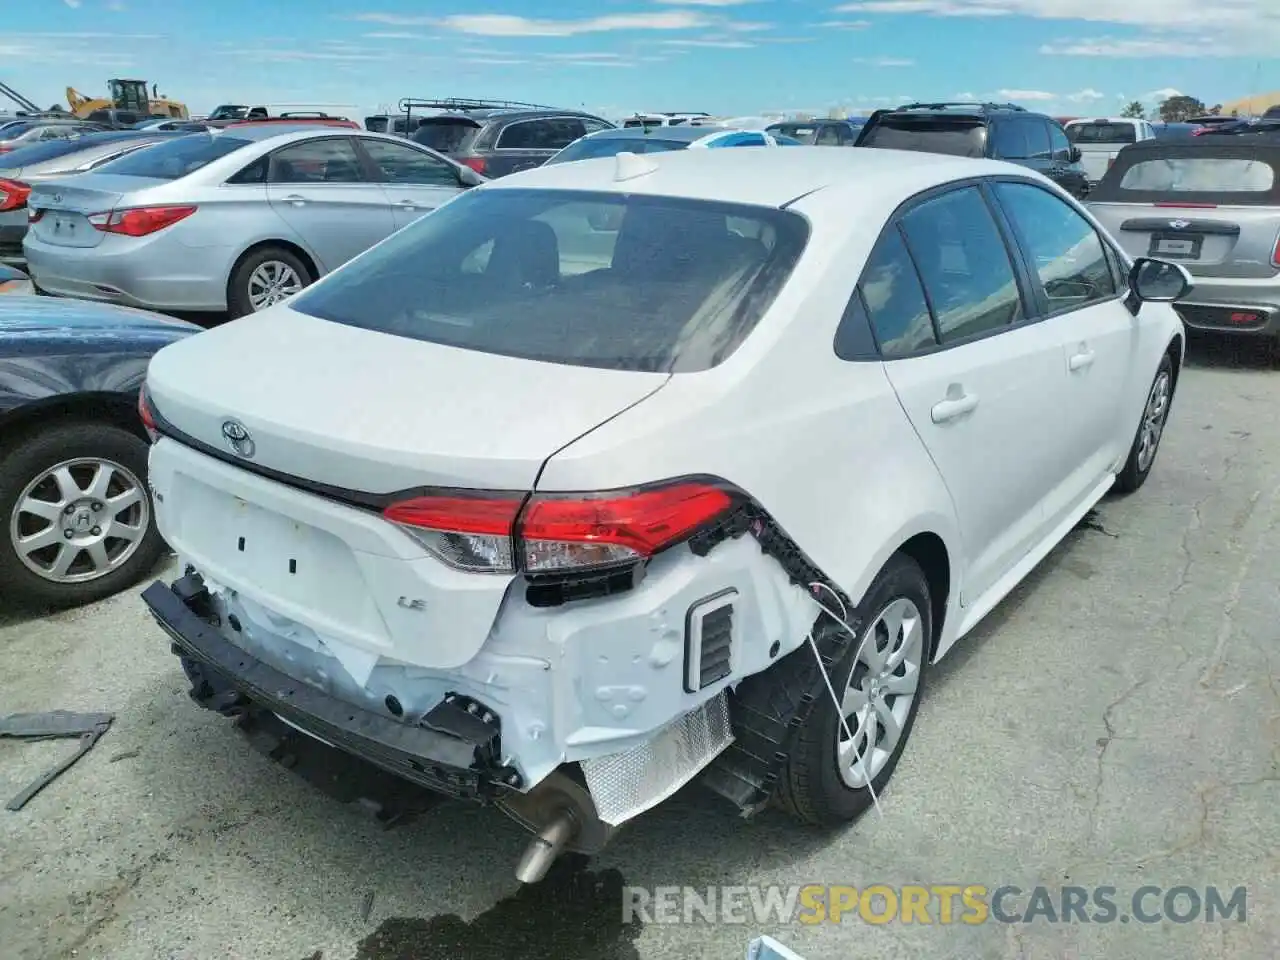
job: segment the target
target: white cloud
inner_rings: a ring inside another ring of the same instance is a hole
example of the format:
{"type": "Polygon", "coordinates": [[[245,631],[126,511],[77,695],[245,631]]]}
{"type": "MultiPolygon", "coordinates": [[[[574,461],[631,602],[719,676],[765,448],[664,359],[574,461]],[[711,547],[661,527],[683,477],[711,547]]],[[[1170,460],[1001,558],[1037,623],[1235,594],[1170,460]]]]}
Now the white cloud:
{"type": "Polygon", "coordinates": [[[399,26],[435,25],[470,35],[497,37],[560,37],[605,32],[635,30],[670,31],[693,29],[711,26],[713,22],[703,14],[690,11],[667,11],[663,12],[604,15],[599,17],[572,20],[534,19],[505,14],[456,14],[438,18],[377,13],[353,14],[352,20],[399,26]]]}
{"type": "Polygon", "coordinates": [[[735,21],[724,24],[724,28],[730,32],[741,33],[750,33],[765,32],[774,28],[774,24],[762,22],[735,21]]]}
{"type": "Polygon", "coordinates": [[[81,7],[81,0],[63,0],[66,6],[73,9],[77,9],[81,7]]]}
{"type": "Polygon", "coordinates": [[[577,53],[547,53],[539,55],[543,60],[569,66],[601,67],[612,68],[631,68],[635,66],[634,62],[623,58],[620,54],[612,52],[579,52],[577,53]]]}
{"type": "Polygon", "coordinates": [[[1045,55],[1087,57],[1131,58],[1222,56],[1226,51],[1218,44],[1201,41],[1179,40],[1162,37],[1147,39],[1120,39],[1104,37],[1067,41],[1055,41],[1041,46],[1038,53],[1045,55]]]}
{"type": "Polygon", "coordinates": [[[1077,103],[1093,102],[1098,100],[1105,99],[1107,95],[1090,87],[1071,94],[1066,95],[1065,99],[1072,102],[1077,103]]]}
{"type": "Polygon", "coordinates": [[[362,38],[369,39],[384,40],[427,41],[439,39],[438,37],[418,33],[398,31],[388,31],[386,32],[374,32],[362,34],[362,38]]]}
{"type": "Polygon", "coordinates": [[[1175,88],[1167,87],[1143,94],[1140,99],[1143,101],[1163,101],[1174,97],[1183,96],[1183,92],[1175,88]]]}
{"type": "Polygon", "coordinates": [[[961,93],[954,94],[952,99],[957,102],[964,103],[974,102],[978,99],[977,95],[971,92],[963,92],[961,93]]]}
{"type": "Polygon", "coordinates": [[[750,3],[758,2],[758,0],[655,0],[655,2],[666,5],[685,6],[712,7],[725,7],[738,6],[750,3]]]}
{"type": "Polygon", "coordinates": [[[669,46],[732,49],[742,49],[751,48],[756,45],[751,42],[710,38],[697,39],[665,40],[661,43],[669,46]]]}
{"type": "Polygon", "coordinates": [[[1045,91],[1036,90],[1002,89],[996,92],[998,96],[1010,101],[1048,102],[1060,99],[1057,94],[1045,91]]]}
{"type": "Polygon", "coordinates": [[[867,28],[871,26],[871,22],[866,20],[830,20],[817,23],[816,27],[824,29],[851,30],[858,30],[867,28]]]}
{"type": "Polygon", "coordinates": [[[275,62],[326,61],[345,62],[385,60],[386,54],[381,52],[352,50],[332,50],[328,51],[261,49],[237,49],[230,52],[236,55],[251,57],[257,60],[275,62]]]}
{"type": "Polygon", "coordinates": [[[864,58],[859,57],[854,59],[852,62],[886,68],[905,67],[914,66],[915,60],[887,57],[864,58]]]}

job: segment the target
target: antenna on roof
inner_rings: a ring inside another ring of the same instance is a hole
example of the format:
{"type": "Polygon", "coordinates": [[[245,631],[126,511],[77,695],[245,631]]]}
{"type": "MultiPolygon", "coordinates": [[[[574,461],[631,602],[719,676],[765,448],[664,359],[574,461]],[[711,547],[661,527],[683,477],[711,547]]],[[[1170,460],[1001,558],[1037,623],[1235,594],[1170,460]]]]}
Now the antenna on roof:
{"type": "Polygon", "coordinates": [[[648,155],[640,155],[629,152],[621,152],[616,155],[615,182],[620,182],[641,177],[653,173],[658,169],[658,163],[648,155]]]}

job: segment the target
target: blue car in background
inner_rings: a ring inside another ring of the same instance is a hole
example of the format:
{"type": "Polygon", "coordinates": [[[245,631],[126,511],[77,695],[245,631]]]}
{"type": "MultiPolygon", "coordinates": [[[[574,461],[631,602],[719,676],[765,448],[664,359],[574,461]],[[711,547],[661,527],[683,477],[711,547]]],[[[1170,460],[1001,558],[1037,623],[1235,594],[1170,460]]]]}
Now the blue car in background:
{"type": "Polygon", "coordinates": [[[783,143],[774,134],[759,130],[744,130],[719,127],[679,125],[607,129],[590,134],[565,147],[546,162],[552,164],[614,156],[620,153],[648,153],[667,152],[688,149],[707,149],[752,146],[765,146],[769,147],[799,145],[793,138],[787,137],[792,143],[783,143]]]}

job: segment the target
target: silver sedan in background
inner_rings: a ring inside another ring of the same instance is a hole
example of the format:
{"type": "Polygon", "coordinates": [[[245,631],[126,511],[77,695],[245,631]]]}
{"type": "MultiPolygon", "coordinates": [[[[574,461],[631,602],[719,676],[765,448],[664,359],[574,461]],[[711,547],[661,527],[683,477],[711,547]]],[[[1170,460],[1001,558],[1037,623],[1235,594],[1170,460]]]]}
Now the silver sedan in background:
{"type": "Polygon", "coordinates": [[[108,163],[94,172],[33,187],[28,200],[31,227],[23,244],[32,279],[43,292],[161,310],[228,312],[234,317],[256,312],[291,295],[484,178],[426,147],[392,136],[325,127],[234,127],[219,131],[190,134],[108,163]]]}
{"type": "Polygon", "coordinates": [[[27,201],[32,185],[90,171],[125,154],[172,138],[174,134],[161,132],[114,131],[89,134],[75,139],[58,139],[30,145],[0,156],[0,263],[23,263],[22,242],[28,230],[28,212],[27,201]]]}

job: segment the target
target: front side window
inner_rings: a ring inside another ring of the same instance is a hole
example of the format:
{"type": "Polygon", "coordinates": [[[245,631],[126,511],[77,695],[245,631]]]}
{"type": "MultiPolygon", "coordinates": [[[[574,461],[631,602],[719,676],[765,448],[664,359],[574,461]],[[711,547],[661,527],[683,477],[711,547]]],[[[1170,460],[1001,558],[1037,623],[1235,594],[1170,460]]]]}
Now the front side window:
{"type": "MultiPolygon", "coordinates": [[[[880,237],[869,258],[859,281],[859,289],[867,308],[881,353],[886,360],[904,357],[936,345],[935,333],[929,309],[916,269],[896,224],[891,224],[880,237]]],[[[846,314],[845,323],[856,322],[856,313],[846,314]]]]}
{"type": "Polygon", "coordinates": [[[828,124],[821,127],[815,141],[815,145],[840,145],[842,142],[840,134],[840,128],[834,124],[828,124]]]}
{"type": "Polygon", "coordinates": [[[1056,123],[1050,122],[1048,126],[1052,156],[1055,161],[1069,162],[1071,153],[1071,143],[1062,128],[1056,123]]]}
{"type": "Polygon", "coordinates": [[[965,187],[924,202],[911,209],[902,219],[908,246],[918,268],[934,312],[942,344],[1005,328],[1023,318],[1021,295],[1007,249],[987,203],[978,187],[965,187]]]}
{"type": "Polygon", "coordinates": [[[651,372],[682,372],[712,368],[736,349],[766,312],[803,251],[809,233],[806,220],[787,211],[704,201],[625,194],[502,188],[465,193],[396,234],[339,273],[291,300],[291,308],[318,318],[392,335],[494,354],[580,366],[651,372]]]}
{"type": "Polygon", "coordinates": [[[1051,147],[1050,143],[1048,125],[1044,120],[1036,118],[1027,118],[1019,121],[1020,125],[1024,127],[1027,140],[1028,155],[1029,159],[1044,160],[1051,158],[1051,147]]]}
{"type": "Polygon", "coordinates": [[[1000,183],[994,186],[1000,203],[1014,224],[1026,252],[1036,272],[1041,292],[1047,301],[1050,313],[1081,307],[1116,296],[1118,290],[1112,264],[1108,260],[1103,243],[1091,224],[1068,204],[1047,191],[1028,184],[1000,183]]]}
{"type": "Polygon", "coordinates": [[[398,144],[380,140],[367,139],[361,141],[364,148],[379,169],[386,182],[396,184],[458,187],[459,183],[458,175],[453,167],[444,161],[422,151],[398,144]]]}
{"type": "Polygon", "coordinates": [[[271,156],[269,182],[280,184],[350,183],[363,182],[359,158],[351,141],[346,138],[331,138],[305,141],[282,148],[271,156]]]}

